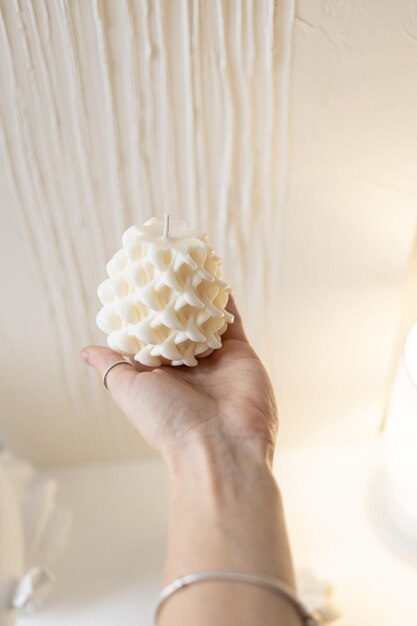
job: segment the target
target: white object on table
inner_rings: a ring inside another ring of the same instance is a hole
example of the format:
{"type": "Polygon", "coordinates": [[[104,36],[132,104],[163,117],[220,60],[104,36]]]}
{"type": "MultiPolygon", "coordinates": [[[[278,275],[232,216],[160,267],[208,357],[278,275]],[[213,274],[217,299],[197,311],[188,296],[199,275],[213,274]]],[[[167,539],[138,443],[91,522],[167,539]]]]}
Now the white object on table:
{"type": "Polygon", "coordinates": [[[17,459],[8,450],[2,449],[0,453],[0,626],[11,626],[15,623],[18,610],[30,610],[36,608],[53,581],[53,577],[49,571],[49,566],[63,550],[67,542],[71,520],[70,514],[56,503],[57,483],[51,479],[39,481],[33,468],[27,463],[17,459]]]}
{"type": "Polygon", "coordinates": [[[221,262],[209,245],[207,235],[187,227],[184,221],[170,219],[167,214],[164,221],[153,217],[140,227],[132,226],[122,235],[123,246],[106,265],[109,278],[99,285],[97,293],[103,306],[96,318],[98,327],[108,335],[107,342],[109,347],[122,354],[134,357],[136,361],[148,366],[159,366],[163,364],[197,366],[197,357],[201,358],[222,347],[221,337],[234,317],[225,309],[231,290],[221,278],[221,262]]]}
{"type": "Polygon", "coordinates": [[[332,585],[327,581],[323,580],[317,576],[313,570],[309,568],[300,568],[295,571],[296,584],[299,597],[307,610],[312,614],[317,614],[321,616],[324,624],[332,622],[340,617],[340,610],[334,605],[332,597],[332,585]]]}

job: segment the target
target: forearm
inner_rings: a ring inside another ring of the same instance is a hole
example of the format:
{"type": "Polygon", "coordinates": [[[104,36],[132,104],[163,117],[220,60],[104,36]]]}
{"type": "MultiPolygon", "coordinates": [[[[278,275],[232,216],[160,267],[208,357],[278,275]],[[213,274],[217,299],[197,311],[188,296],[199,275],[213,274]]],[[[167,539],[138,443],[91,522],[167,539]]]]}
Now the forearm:
{"type": "MultiPolygon", "coordinates": [[[[293,573],[280,494],[268,464],[250,450],[232,453],[229,447],[218,443],[214,447],[197,442],[191,451],[173,454],[167,460],[169,476],[169,513],[168,546],[165,574],[166,583],[186,573],[211,570],[238,570],[266,575],[279,579],[294,587],[293,573]]],[[[271,626],[298,626],[300,622],[291,605],[285,600],[266,590],[241,583],[221,582],[208,582],[194,585],[170,598],[160,613],[160,626],[191,626],[254,625],[271,626]]]]}

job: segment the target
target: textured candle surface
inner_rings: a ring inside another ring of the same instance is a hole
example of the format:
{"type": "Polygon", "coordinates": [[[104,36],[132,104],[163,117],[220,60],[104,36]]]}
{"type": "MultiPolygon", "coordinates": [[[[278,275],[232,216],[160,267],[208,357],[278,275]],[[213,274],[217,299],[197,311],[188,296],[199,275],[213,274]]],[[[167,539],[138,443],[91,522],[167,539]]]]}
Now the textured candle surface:
{"type": "Polygon", "coordinates": [[[189,228],[183,220],[171,220],[169,234],[164,236],[164,222],[153,217],[140,227],[132,225],[123,235],[123,246],[112,258],[107,265],[108,279],[101,283],[98,289],[98,296],[103,305],[97,316],[97,324],[102,331],[108,334],[108,346],[122,354],[134,356],[135,360],[147,366],[159,366],[163,364],[197,366],[197,357],[203,357],[222,347],[221,337],[234,317],[225,309],[231,289],[220,278],[220,260],[208,244],[207,236],[189,228]]]}

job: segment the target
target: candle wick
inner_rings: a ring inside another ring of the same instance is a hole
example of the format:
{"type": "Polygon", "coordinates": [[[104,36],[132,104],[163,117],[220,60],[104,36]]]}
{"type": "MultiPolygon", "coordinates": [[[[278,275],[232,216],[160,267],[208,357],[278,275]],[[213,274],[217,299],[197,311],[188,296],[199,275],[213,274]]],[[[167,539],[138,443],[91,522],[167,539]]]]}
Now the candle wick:
{"type": "Polygon", "coordinates": [[[169,238],[169,234],[170,218],[169,214],[165,213],[164,217],[164,221],[163,238],[169,238]]]}

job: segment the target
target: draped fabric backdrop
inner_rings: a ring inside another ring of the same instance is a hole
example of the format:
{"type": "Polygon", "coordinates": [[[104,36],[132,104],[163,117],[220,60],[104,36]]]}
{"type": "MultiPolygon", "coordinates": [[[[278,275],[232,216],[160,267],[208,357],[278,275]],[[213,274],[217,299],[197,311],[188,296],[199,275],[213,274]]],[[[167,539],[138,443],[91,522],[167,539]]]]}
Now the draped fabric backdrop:
{"type": "Polygon", "coordinates": [[[105,277],[105,264],[120,245],[122,232],[130,225],[167,212],[209,233],[243,313],[249,336],[270,370],[281,410],[281,445],[325,444],[374,437],[384,416],[401,311],[401,285],[414,235],[416,211],[417,6],[409,1],[354,2],[310,0],[65,0],[2,0],[0,22],[0,229],[2,313],[0,323],[1,394],[0,435],[15,451],[43,463],[115,458],[149,452],[144,444],[115,408],[96,375],[79,362],[80,346],[106,341],[94,323],[99,306],[95,288],[105,277]]]}

